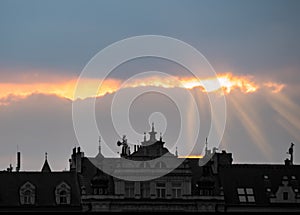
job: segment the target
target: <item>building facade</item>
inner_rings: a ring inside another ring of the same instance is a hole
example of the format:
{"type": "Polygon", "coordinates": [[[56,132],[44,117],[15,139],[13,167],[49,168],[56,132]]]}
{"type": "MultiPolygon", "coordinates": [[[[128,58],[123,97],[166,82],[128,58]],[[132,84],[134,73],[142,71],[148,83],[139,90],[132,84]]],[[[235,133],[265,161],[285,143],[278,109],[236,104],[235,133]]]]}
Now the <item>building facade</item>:
{"type": "Polygon", "coordinates": [[[206,152],[204,158],[178,158],[177,153],[173,154],[166,148],[162,138],[156,139],[156,132],[153,124],[148,140],[145,133],[144,141],[139,146],[133,146],[134,150],[130,153],[130,147],[125,137],[116,143],[122,148],[120,158],[105,158],[101,152],[101,146],[99,140],[99,151],[96,157],[86,157],[79,147],[73,149],[69,162],[70,170],[61,172],[52,172],[46,156],[41,172],[28,172],[20,171],[19,161],[15,173],[10,167],[5,171],[0,172],[0,211],[147,211],[223,212],[240,211],[299,211],[300,205],[299,184],[300,166],[287,161],[282,165],[248,165],[233,164],[232,154],[224,152],[217,152],[216,148],[212,152],[206,148],[206,152]]]}

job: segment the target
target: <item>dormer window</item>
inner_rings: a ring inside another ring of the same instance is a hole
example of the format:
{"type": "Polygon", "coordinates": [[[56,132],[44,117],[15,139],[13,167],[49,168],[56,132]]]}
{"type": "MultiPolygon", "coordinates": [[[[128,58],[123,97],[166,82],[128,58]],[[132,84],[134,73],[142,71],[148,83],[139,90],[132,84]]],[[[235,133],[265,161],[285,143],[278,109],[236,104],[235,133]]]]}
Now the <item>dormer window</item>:
{"type": "Polygon", "coordinates": [[[70,204],[71,196],[71,189],[69,185],[64,182],[60,183],[56,188],[55,191],[56,203],[59,204],[70,204]]]}
{"type": "MultiPolygon", "coordinates": [[[[298,199],[297,198],[296,188],[293,188],[289,182],[289,181],[287,176],[283,176],[282,180],[282,184],[280,185],[279,186],[273,196],[270,197],[270,202],[273,203],[297,203],[298,199]]],[[[292,176],[291,179],[293,178],[292,176]]]]}
{"type": "Polygon", "coordinates": [[[22,186],[20,188],[20,192],[19,190],[20,198],[20,203],[23,205],[31,205],[35,204],[35,186],[29,182],[27,182],[22,186]]]}
{"type": "Polygon", "coordinates": [[[60,204],[67,204],[67,193],[64,189],[63,191],[61,191],[59,195],[60,195],[60,204]]]}
{"type": "Polygon", "coordinates": [[[31,204],[31,200],[32,192],[28,190],[27,189],[24,193],[24,204],[31,204]]]}
{"type": "Polygon", "coordinates": [[[253,193],[253,188],[237,188],[238,197],[240,202],[243,203],[253,203],[255,202],[254,191],[253,193]]]}

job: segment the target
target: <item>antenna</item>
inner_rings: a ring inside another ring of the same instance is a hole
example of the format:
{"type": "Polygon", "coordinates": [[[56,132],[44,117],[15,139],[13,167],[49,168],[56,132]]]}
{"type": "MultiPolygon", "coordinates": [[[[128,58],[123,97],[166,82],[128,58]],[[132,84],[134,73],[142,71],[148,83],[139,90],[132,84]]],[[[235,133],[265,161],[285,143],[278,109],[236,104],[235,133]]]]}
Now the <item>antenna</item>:
{"type": "Polygon", "coordinates": [[[206,155],[208,151],[208,145],[207,136],[206,139],[205,146],[206,144],[205,150],[206,155]]]}
{"type": "Polygon", "coordinates": [[[99,147],[98,145],[99,149],[99,153],[101,153],[101,136],[99,136],[99,147]]]}

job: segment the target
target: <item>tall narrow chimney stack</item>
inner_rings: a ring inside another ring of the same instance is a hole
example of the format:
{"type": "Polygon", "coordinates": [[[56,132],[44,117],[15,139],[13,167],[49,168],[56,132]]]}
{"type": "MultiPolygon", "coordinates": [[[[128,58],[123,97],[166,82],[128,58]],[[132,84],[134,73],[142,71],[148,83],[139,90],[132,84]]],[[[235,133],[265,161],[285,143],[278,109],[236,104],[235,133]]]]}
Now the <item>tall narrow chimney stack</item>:
{"type": "Polygon", "coordinates": [[[21,153],[19,152],[17,152],[17,162],[16,171],[19,172],[20,171],[21,163],[21,153]]]}

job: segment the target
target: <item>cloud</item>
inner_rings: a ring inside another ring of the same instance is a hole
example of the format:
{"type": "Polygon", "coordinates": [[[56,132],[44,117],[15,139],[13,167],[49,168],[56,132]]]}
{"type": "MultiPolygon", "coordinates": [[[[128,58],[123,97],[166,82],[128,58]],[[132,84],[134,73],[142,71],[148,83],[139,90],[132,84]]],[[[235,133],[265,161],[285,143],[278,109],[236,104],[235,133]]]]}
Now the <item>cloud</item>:
{"type": "MultiPolygon", "coordinates": [[[[207,77],[200,80],[198,78],[187,76],[166,76],[158,75],[138,76],[138,78],[132,78],[124,83],[125,80],[113,78],[102,79],[82,78],[80,80],[74,77],[64,77],[60,79],[55,75],[53,76],[47,73],[43,74],[42,78],[39,82],[27,80],[31,76],[27,76],[22,82],[16,81],[18,82],[6,82],[0,83],[0,105],[6,105],[12,98],[16,99],[33,94],[51,94],[74,100],[79,98],[82,99],[89,97],[103,96],[108,93],[112,93],[117,91],[121,88],[134,88],[142,86],[153,86],[167,88],[173,88],[178,87],[180,88],[191,89],[195,87],[200,87],[205,92],[218,92],[228,94],[233,90],[239,90],[244,93],[253,93],[262,88],[270,88],[273,93],[278,93],[283,89],[285,85],[271,80],[263,81],[256,80],[253,76],[246,75],[240,76],[229,72],[227,73],[221,73],[214,77],[207,77]]],[[[30,74],[34,77],[34,73],[30,74]]]]}
{"type": "MultiPolygon", "coordinates": [[[[43,164],[44,152],[48,151],[50,164],[53,169],[60,170],[68,167],[68,161],[72,148],[78,143],[73,129],[72,116],[72,100],[52,95],[34,94],[30,96],[16,99],[12,96],[7,105],[0,107],[0,122],[1,150],[0,155],[1,159],[0,168],[5,169],[11,160],[14,165],[17,144],[22,153],[22,169],[31,170],[39,170],[43,164]]],[[[300,141],[300,136],[298,135],[300,118],[298,114],[300,105],[286,95],[285,91],[275,94],[269,91],[261,91],[246,95],[238,90],[234,90],[226,96],[227,106],[227,122],[220,150],[225,149],[233,154],[235,163],[247,162],[254,163],[282,163],[287,156],[286,152],[291,141],[296,143],[295,154],[299,154],[297,145],[300,141]]],[[[135,100],[130,109],[129,115],[133,128],[139,135],[133,137],[133,144],[143,140],[143,133],[150,130],[150,122],[155,120],[157,132],[163,131],[163,139],[174,154],[174,143],[178,138],[180,127],[180,119],[178,111],[173,102],[160,94],[152,93],[141,96],[135,100]],[[157,115],[149,119],[153,112],[161,112],[167,120],[166,131],[163,125],[164,121],[157,115]]],[[[109,146],[103,146],[102,150],[105,155],[116,155],[119,150],[116,143],[124,133],[118,134],[115,130],[111,118],[111,105],[114,93],[96,98],[96,119],[104,142],[109,146]]],[[[198,98],[197,104],[200,111],[200,134],[196,145],[192,151],[192,155],[199,155],[202,151],[210,126],[210,108],[208,98],[201,88],[194,88],[189,90],[192,94],[198,98]]],[[[88,156],[95,156],[97,152],[98,133],[87,132],[89,142],[84,144],[83,149],[88,156]]],[[[164,89],[180,96],[188,89],[178,88],[164,89]]],[[[185,155],[188,142],[183,142],[178,147],[179,155],[185,155]]],[[[125,90],[133,92],[137,90],[136,88],[126,88],[125,90]]],[[[295,162],[300,162],[299,157],[295,156],[295,162]]],[[[124,108],[120,105],[117,109],[124,108]]]]}

